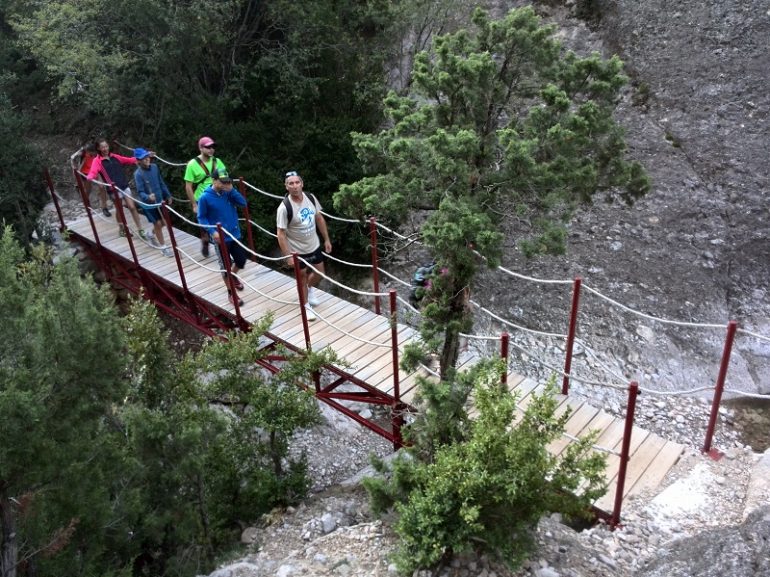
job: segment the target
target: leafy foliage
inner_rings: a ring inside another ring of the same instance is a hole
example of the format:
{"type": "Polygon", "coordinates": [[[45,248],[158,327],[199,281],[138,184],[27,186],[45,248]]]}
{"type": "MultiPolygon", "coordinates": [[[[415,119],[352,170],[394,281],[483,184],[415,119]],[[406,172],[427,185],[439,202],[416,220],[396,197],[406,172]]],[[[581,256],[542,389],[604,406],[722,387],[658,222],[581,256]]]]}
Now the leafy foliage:
{"type": "Polygon", "coordinates": [[[243,524],[250,523],[272,508],[297,502],[309,488],[304,458],[289,458],[288,439],[296,429],[317,423],[319,413],[311,394],[301,388],[311,372],[332,358],[318,354],[287,362],[285,371],[273,379],[258,368],[261,324],[252,333],[236,335],[228,341],[214,341],[179,361],[169,348],[167,334],[149,301],[135,300],[126,318],[120,318],[107,288],[98,288],[89,278],[81,278],[76,261],[67,258],[54,265],[43,248],[35,247],[30,261],[7,228],[0,240],[0,319],[13,337],[0,344],[0,569],[2,575],[190,575],[210,571],[217,556],[235,544],[243,524]]]}
{"type": "Polygon", "coordinates": [[[499,263],[502,240],[498,221],[514,214],[532,230],[523,247],[528,253],[564,250],[564,225],[578,203],[590,201],[599,189],[616,193],[629,202],[647,190],[650,184],[639,164],[626,161],[623,133],[611,117],[620,91],[626,80],[618,57],[605,61],[596,53],[584,59],[563,50],[554,37],[555,27],[542,25],[531,8],[512,9],[504,19],[492,21],[482,9],[475,9],[472,28],[436,37],[430,50],[418,53],[413,64],[411,92],[404,96],[391,92],[383,102],[390,124],[376,134],[356,132],[352,140],[367,176],[352,184],[342,185],[335,195],[335,207],[357,215],[373,214],[400,224],[412,210],[428,211],[422,237],[445,275],[445,281],[434,284],[434,307],[426,307],[423,336],[427,343],[442,341],[441,374],[444,379],[458,358],[458,333],[471,322],[467,304],[471,282],[481,261],[476,250],[490,267],[499,263]]]}
{"type": "Polygon", "coordinates": [[[0,137],[5,144],[0,152],[0,225],[12,226],[18,239],[26,246],[30,241],[32,233],[36,230],[38,218],[48,198],[43,185],[41,160],[35,150],[23,137],[28,128],[28,121],[13,108],[9,99],[0,91],[0,137]]]}
{"type": "MultiPolygon", "coordinates": [[[[491,363],[473,370],[473,404],[477,414],[472,421],[461,414],[450,440],[432,434],[414,436],[415,446],[393,462],[389,478],[368,478],[364,483],[371,496],[373,508],[381,513],[392,507],[396,514],[395,530],[401,539],[395,562],[401,574],[410,574],[417,569],[435,566],[455,554],[476,551],[497,556],[515,569],[531,550],[533,530],[543,514],[556,510],[571,515],[584,515],[592,502],[604,492],[604,456],[590,450],[597,435],[589,435],[570,445],[559,458],[549,454],[548,445],[560,438],[570,413],[558,414],[553,388],[534,397],[522,414],[516,407],[516,399],[499,381],[501,366],[491,363]]],[[[448,420],[440,409],[448,405],[456,407],[455,398],[430,398],[420,418],[423,432],[447,427],[439,422],[448,420]]]]}
{"type": "Polygon", "coordinates": [[[47,574],[111,573],[101,570],[100,560],[124,525],[113,515],[109,489],[119,476],[121,459],[114,454],[111,438],[112,406],[121,402],[126,390],[122,375],[122,331],[108,292],[81,278],[74,261],[66,261],[52,267],[44,250],[36,248],[33,259],[28,261],[7,227],[0,242],[0,318],[10,337],[0,344],[0,479],[0,573],[11,576],[19,564],[30,573],[47,574]]]}

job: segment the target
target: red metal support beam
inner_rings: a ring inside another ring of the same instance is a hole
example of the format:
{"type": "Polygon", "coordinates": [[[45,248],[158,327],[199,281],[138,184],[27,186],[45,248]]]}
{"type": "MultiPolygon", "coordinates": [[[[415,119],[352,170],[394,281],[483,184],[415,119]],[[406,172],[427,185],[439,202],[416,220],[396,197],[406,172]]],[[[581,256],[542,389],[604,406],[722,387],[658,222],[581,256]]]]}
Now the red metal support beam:
{"type": "Polygon", "coordinates": [[[715,459],[721,458],[721,453],[712,449],[712,443],[722,397],[734,339],[737,329],[737,321],[729,321],[727,328],[727,332],[718,376],[714,393],[707,431],[702,451],[715,459]]]}
{"type": "Polygon", "coordinates": [[[308,321],[305,306],[305,300],[303,282],[303,276],[301,270],[299,256],[298,252],[292,252],[293,257],[294,271],[296,282],[301,317],[305,339],[305,347],[308,352],[312,350],[311,340],[308,321]]]}
{"type": "Polygon", "coordinates": [[[580,291],[582,280],[580,277],[575,277],[573,285],[572,302],[570,316],[568,335],[566,345],[564,373],[562,384],[562,394],[567,396],[569,388],[569,376],[571,372],[572,361],[574,342],[576,334],[578,309],[579,305],[580,291]]]}

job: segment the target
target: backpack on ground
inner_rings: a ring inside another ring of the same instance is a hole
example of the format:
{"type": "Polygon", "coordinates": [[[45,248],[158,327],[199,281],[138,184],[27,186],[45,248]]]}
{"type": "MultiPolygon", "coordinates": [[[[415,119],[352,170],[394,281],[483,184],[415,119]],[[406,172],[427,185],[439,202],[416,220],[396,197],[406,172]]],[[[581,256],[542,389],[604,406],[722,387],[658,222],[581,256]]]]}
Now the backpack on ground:
{"type": "Polygon", "coordinates": [[[422,300],[424,298],[429,279],[433,276],[436,268],[436,262],[435,261],[423,265],[417,268],[414,273],[410,283],[409,300],[410,304],[415,308],[419,308],[422,300]]]}

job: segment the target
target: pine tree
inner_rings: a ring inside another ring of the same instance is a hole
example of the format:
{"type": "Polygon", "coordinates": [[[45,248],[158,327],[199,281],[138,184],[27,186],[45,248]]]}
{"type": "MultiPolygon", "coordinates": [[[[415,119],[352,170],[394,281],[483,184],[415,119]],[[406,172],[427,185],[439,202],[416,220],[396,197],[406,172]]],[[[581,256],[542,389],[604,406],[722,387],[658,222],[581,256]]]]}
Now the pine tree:
{"type": "Polygon", "coordinates": [[[422,210],[428,214],[421,231],[423,241],[435,257],[438,271],[427,294],[422,333],[427,343],[441,349],[440,364],[442,378],[449,378],[458,356],[459,333],[470,328],[469,291],[479,266],[499,264],[503,236],[500,231],[500,221],[513,215],[530,222],[535,233],[521,243],[526,253],[563,251],[566,223],[575,207],[603,190],[630,202],[648,190],[649,183],[639,163],[625,161],[624,133],[611,117],[625,80],[619,58],[603,59],[596,53],[584,59],[562,49],[551,26],[543,26],[531,8],[512,9],[504,19],[492,21],[482,9],[475,9],[472,29],[436,37],[430,50],[419,53],[415,59],[410,93],[404,96],[391,93],[384,101],[389,126],[376,134],[354,134],[354,144],[368,176],[352,184],[342,186],[335,196],[336,209],[359,215],[373,214],[398,225],[411,211],[422,210]]]}

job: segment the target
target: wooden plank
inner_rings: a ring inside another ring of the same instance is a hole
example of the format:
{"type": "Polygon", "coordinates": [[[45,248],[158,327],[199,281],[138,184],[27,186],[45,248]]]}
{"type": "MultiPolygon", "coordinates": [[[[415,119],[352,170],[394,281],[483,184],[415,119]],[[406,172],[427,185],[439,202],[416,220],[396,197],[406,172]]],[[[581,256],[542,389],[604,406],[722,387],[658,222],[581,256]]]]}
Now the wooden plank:
{"type": "MultiPolygon", "coordinates": [[[[581,432],[586,426],[597,414],[600,410],[584,402],[578,409],[576,409],[565,424],[565,433],[575,437],[579,437],[581,432]]],[[[551,454],[558,457],[566,448],[568,444],[574,442],[564,435],[560,437],[548,445],[548,449],[551,454]]]]}
{"type": "MultiPolygon", "coordinates": [[[[645,435],[644,440],[631,455],[626,471],[626,477],[623,494],[625,500],[634,485],[655,457],[665,445],[666,441],[656,435],[645,435]]],[[[609,512],[614,506],[614,502],[617,485],[617,471],[610,484],[609,492],[606,495],[595,502],[595,506],[609,512]]]]}

